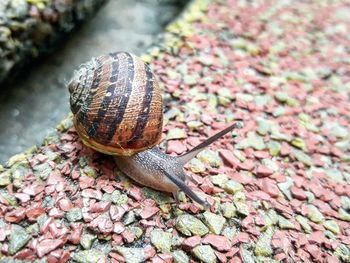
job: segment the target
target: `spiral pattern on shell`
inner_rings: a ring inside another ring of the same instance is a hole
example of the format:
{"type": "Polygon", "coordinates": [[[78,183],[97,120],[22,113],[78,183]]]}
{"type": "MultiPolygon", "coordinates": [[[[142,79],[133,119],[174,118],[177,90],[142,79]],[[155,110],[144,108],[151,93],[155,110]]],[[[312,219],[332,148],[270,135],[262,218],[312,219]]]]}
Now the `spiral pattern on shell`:
{"type": "Polygon", "coordinates": [[[117,52],[95,58],[81,66],[75,73],[68,86],[70,94],[70,101],[71,109],[74,115],[74,125],[83,142],[93,148],[104,153],[118,155],[130,155],[152,147],[160,141],[162,132],[163,118],[163,106],[161,92],[158,82],[148,66],[138,57],[126,52],[117,52]]]}

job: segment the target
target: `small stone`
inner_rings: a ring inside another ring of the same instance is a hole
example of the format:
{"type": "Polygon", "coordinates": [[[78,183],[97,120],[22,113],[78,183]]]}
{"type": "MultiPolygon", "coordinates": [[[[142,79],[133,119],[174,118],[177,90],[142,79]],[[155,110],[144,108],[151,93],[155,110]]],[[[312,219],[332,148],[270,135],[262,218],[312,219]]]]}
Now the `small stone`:
{"type": "Polygon", "coordinates": [[[350,262],[350,250],[346,245],[342,244],[340,244],[335,250],[334,255],[338,258],[343,262],[350,262]]]}
{"type": "Polygon", "coordinates": [[[181,243],[183,249],[187,251],[188,250],[190,250],[199,245],[200,245],[201,241],[201,237],[197,236],[193,236],[188,238],[187,237],[184,241],[183,239],[182,245],[181,243]]]}
{"type": "Polygon", "coordinates": [[[110,199],[114,204],[119,205],[127,204],[128,202],[128,196],[126,194],[120,193],[122,192],[118,190],[114,190],[116,191],[113,191],[110,197],[110,199]]]}
{"type": "Polygon", "coordinates": [[[292,145],[300,149],[304,150],[306,147],[305,141],[301,138],[294,138],[291,142],[292,145]]]}
{"type": "Polygon", "coordinates": [[[341,204],[342,208],[346,210],[350,210],[350,198],[346,196],[341,196],[340,201],[341,199],[341,204]]]}
{"type": "Polygon", "coordinates": [[[292,200],[291,192],[290,190],[293,185],[293,180],[289,177],[287,177],[286,180],[286,182],[276,184],[278,185],[278,187],[283,194],[290,200],[292,200]]]}
{"type": "Polygon", "coordinates": [[[105,256],[100,250],[96,249],[92,249],[88,250],[81,251],[74,253],[73,258],[76,262],[83,263],[94,263],[103,262],[105,256]]]}
{"type": "Polygon", "coordinates": [[[190,121],[186,123],[187,127],[191,130],[199,130],[199,128],[203,126],[203,123],[199,121],[190,121]]]}
{"type": "Polygon", "coordinates": [[[156,229],[151,232],[150,240],[151,238],[151,243],[156,247],[157,251],[161,252],[162,253],[167,253],[171,251],[171,246],[172,234],[159,229],[156,229]]]}
{"type": "Polygon", "coordinates": [[[230,219],[228,218],[233,218],[235,216],[236,212],[236,208],[233,203],[224,203],[220,205],[221,210],[224,217],[230,219]]]}
{"type": "Polygon", "coordinates": [[[262,150],[266,148],[265,144],[262,138],[254,133],[255,132],[248,132],[247,137],[247,138],[241,141],[236,145],[236,149],[245,149],[251,147],[256,150],[262,150]]]}
{"type": "Polygon", "coordinates": [[[24,228],[18,225],[14,224],[12,226],[10,235],[9,240],[9,246],[8,250],[10,255],[13,255],[26,245],[31,238],[31,235],[28,234],[24,228]]]}
{"type": "Polygon", "coordinates": [[[194,173],[200,173],[204,172],[206,168],[205,167],[205,166],[201,161],[196,158],[195,158],[191,160],[188,165],[189,165],[190,170],[194,173]]]}
{"type": "Polygon", "coordinates": [[[231,241],[233,240],[237,233],[237,231],[235,227],[234,226],[232,227],[225,227],[223,231],[222,230],[222,235],[224,236],[231,241]]]}
{"type": "Polygon", "coordinates": [[[241,202],[236,202],[235,205],[237,209],[237,213],[242,216],[244,216],[244,217],[249,215],[249,209],[247,205],[245,203],[241,202]]]}
{"type": "Polygon", "coordinates": [[[204,150],[198,154],[197,158],[204,163],[209,164],[211,167],[216,168],[220,167],[222,165],[222,161],[218,154],[215,152],[211,150],[204,150]]]}
{"type": "Polygon", "coordinates": [[[45,255],[59,247],[64,243],[62,239],[44,239],[46,240],[42,240],[39,244],[36,245],[36,251],[39,258],[41,258],[45,255]]]}
{"type": "Polygon", "coordinates": [[[208,227],[210,231],[218,235],[220,234],[226,222],[226,220],[223,216],[217,215],[208,211],[207,211],[203,214],[205,222],[208,227]]]}
{"type": "Polygon", "coordinates": [[[174,262],[175,263],[189,263],[189,258],[186,253],[181,250],[177,250],[172,253],[172,254],[174,262]]]}
{"type": "Polygon", "coordinates": [[[297,215],[295,218],[299,223],[305,232],[306,233],[310,234],[311,232],[312,234],[312,229],[308,222],[307,218],[304,217],[300,215],[297,215]]]}
{"type": "Polygon", "coordinates": [[[339,218],[342,220],[350,222],[350,213],[349,213],[345,210],[342,208],[340,208],[338,212],[339,214],[339,218]]]}
{"type": "Polygon", "coordinates": [[[144,207],[140,213],[141,218],[146,219],[148,219],[152,217],[159,212],[159,208],[157,207],[153,207],[147,206],[145,207],[144,207]]]}
{"type": "Polygon", "coordinates": [[[260,119],[257,120],[258,128],[257,132],[261,135],[263,136],[267,135],[270,130],[271,123],[268,120],[260,118],[260,119]]]}
{"type": "Polygon", "coordinates": [[[192,251],[195,257],[201,261],[207,263],[215,263],[217,260],[213,249],[208,245],[202,245],[194,248],[192,251]]]}
{"type": "Polygon", "coordinates": [[[223,174],[217,174],[219,175],[211,176],[210,175],[210,179],[213,184],[218,186],[222,188],[223,188],[229,179],[228,179],[227,175],[223,174]]]}
{"type": "Polygon", "coordinates": [[[282,216],[278,216],[278,224],[281,229],[295,229],[295,228],[294,224],[282,216]]]}
{"type": "Polygon", "coordinates": [[[255,173],[257,177],[261,178],[262,177],[266,177],[273,174],[273,170],[272,170],[266,166],[263,165],[259,165],[258,168],[257,168],[255,173]]]}
{"type": "Polygon", "coordinates": [[[142,248],[131,248],[118,246],[114,249],[123,256],[126,263],[140,263],[146,261],[147,258],[144,252],[144,249],[142,248]]]}
{"type": "Polygon", "coordinates": [[[306,154],[303,151],[295,149],[294,148],[293,153],[294,157],[299,161],[303,163],[308,166],[312,166],[313,164],[313,162],[310,156],[306,154]]]}
{"type": "Polygon", "coordinates": [[[82,175],[89,176],[87,177],[95,178],[97,177],[97,173],[96,169],[90,166],[86,165],[81,171],[82,175]]]}
{"type": "Polygon", "coordinates": [[[338,234],[340,233],[340,229],[336,221],[332,220],[328,220],[324,222],[323,225],[326,229],[332,232],[337,235],[338,234]]]}
{"type": "Polygon", "coordinates": [[[65,214],[66,219],[70,222],[75,222],[81,220],[83,216],[82,217],[82,213],[81,208],[77,207],[75,208],[73,208],[67,212],[65,214]]]}
{"type": "Polygon", "coordinates": [[[208,233],[208,229],[200,220],[193,216],[188,214],[184,214],[177,217],[176,222],[176,226],[175,224],[176,229],[186,236],[197,235],[202,236],[208,233]]]}
{"type": "Polygon", "coordinates": [[[40,178],[42,180],[46,180],[51,172],[52,172],[52,170],[51,166],[47,163],[44,163],[34,166],[33,170],[34,174],[40,178]]]}
{"type": "Polygon", "coordinates": [[[337,123],[333,123],[330,128],[330,134],[338,138],[343,139],[347,137],[348,135],[348,129],[345,127],[344,127],[337,123]]]}
{"type": "Polygon", "coordinates": [[[177,128],[173,128],[169,130],[167,134],[167,140],[178,139],[188,138],[187,137],[187,135],[184,129],[177,128]]]}
{"type": "Polygon", "coordinates": [[[183,80],[186,85],[192,86],[196,84],[197,83],[197,79],[199,79],[199,76],[191,75],[185,75],[183,79],[183,80]]]}
{"type": "Polygon", "coordinates": [[[224,236],[216,235],[212,234],[208,234],[202,241],[203,244],[209,244],[215,248],[219,251],[223,252],[224,251],[229,251],[231,247],[231,244],[228,239],[224,236]]]}
{"type": "Polygon", "coordinates": [[[267,145],[269,152],[272,156],[278,156],[280,154],[282,146],[281,145],[279,142],[272,140],[270,141],[269,141],[267,145]]]}
{"type": "Polygon", "coordinates": [[[343,180],[343,176],[342,172],[336,169],[325,169],[326,174],[328,178],[335,182],[341,183],[343,180]]]}
{"type": "Polygon", "coordinates": [[[87,233],[82,235],[80,241],[80,245],[86,250],[90,249],[93,241],[97,238],[95,235],[89,234],[87,233]]]}
{"type": "Polygon", "coordinates": [[[273,251],[272,247],[271,246],[271,242],[274,231],[273,230],[270,226],[265,232],[260,235],[257,241],[254,252],[256,256],[261,256],[268,257],[272,255],[273,251]]]}
{"type": "Polygon", "coordinates": [[[308,209],[308,212],[307,217],[312,221],[316,223],[320,223],[324,221],[324,217],[323,215],[316,206],[309,204],[311,205],[307,205],[308,209]]]}
{"type": "Polygon", "coordinates": [[[0,185],[1,187],[9,185],[11,182],[11,178],[10,171],[5,171],[7,172],[0,173],[0,185]]]}
{"type": "Polygon", "coordinates": [[[242,191],[244,189],[242,184],[239,183],[233,180],[228,180],[225,184],[223,188],[224,188],[224,190],[228,193],[233,194],[237,192],[242,191]]]}

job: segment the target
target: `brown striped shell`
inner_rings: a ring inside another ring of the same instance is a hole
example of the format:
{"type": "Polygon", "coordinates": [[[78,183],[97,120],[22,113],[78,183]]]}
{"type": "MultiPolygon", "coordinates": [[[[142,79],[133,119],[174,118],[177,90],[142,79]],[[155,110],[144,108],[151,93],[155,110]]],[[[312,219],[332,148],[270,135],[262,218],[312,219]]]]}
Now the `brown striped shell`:
{"type": "Polygon", "coordinates": [[[74,115],[74,125],[80,137],[85,144],[101,152],[116,155],[130,155],[151,148],[159,142],[161,138],[163,121],[163,108],[161,92],[158,82],[148,66],[137,56],[124,52],[119,52],[94,58],[85,64],[81,65],[74,75],[68,86],[70,94],[70,101],[71,109],[74,115]]]}

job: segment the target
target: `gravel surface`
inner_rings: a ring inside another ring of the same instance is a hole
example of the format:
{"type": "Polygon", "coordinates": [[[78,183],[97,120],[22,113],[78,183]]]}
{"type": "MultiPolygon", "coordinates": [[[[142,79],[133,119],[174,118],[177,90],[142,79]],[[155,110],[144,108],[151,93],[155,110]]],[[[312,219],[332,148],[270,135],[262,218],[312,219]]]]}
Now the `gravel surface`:
{"type": "Polygon", "coordinates": [[[54,53],[34,62],[26,72],[16,77],[12,84],[3,84],[0,89],[0,121],[4,127],[0,129],[0,163],[3,163],[14,154],[21,152],[35,144],[40,145],[44,137],[50,133],[60,120],[64,118],[69,110],[68,95],[65,84],[70,78],[74,69],[94,56],[115,51],[125,50],[140,55],[155,41],[155,36],[162,31],[164,26],[180,12],[183,1],[172,1],[166,0],[162,1],[150,0],[146,1],[110,0],[106,5],[102,7],[96,16],[82,26],[78,32],[74,32],[54,53]]]}
{"type": "Polygon", "coordinates": [[[0,228],[1,254],[10,258],[33,260],[39,258],[61,263],[72,259],[77,262],[240,262],[350,262],[350,206],[349,63],[347,48],[350,43],[347,33],[350,25],[349,6],[342,2],[271,1],[267,3],[247,1],[234,1],[207,3],[197,0],[186,12],[182,18],[169,26],[162,43],[143,56],[164,84],[166,104],[163,149],[170,154],[181,154],[237,119],[243,119],[244,127],[221,139],[194,159],[187,167],[187,172],[194,179],[187,184],[212,206],[207,212],[180,193],[177,204],[169,195],[136,185],[118,170],[111,157],[105,156],[83,146],[77,137],[70,118],[62,121],[56,134],[46,138],[45,145],[33,152],[18,155],[10,159],[0,175],[0,228]]]}

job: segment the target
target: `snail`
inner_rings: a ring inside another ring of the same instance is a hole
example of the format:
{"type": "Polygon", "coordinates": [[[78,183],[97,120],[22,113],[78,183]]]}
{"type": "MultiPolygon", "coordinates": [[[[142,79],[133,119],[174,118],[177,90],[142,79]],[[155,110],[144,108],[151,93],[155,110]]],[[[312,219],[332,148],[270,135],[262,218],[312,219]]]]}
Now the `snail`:
{"type": "Polygon", "coordinates": [[[189,178],[184,171],[184,165],[207,146],[235,128],[239,128],[240,123],[236,122],[208,139],[183,155],[176,157],[165,154],[156,146],[161,139],[163,124],[163,105],[160,87],[156,78],[148,66],[138,57],[126,52],[118,52],[93,58],[88,62],[79,67],[68,84],[70,95],[70,104],[73,115],[73,123],[78,134],[84,144],[98,151],[106,154],[115,155],[116,164],[121,171],[138,183],[154,189],[173,193],[175,197],[180,189],[194,201],[208,209],[208,203],[200,198],[185,184],[185,180],[189,178]]]}

